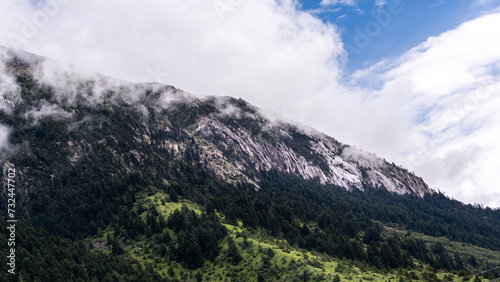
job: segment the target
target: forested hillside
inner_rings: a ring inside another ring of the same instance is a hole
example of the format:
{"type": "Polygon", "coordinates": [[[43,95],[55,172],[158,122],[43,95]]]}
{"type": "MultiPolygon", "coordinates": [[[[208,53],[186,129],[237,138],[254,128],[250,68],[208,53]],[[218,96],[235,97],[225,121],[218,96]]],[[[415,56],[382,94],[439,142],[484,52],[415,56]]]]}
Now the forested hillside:
{"type": "MultiPolygon", "coordinates": [[[[228,98],[194,98],[170,86],[117,84],[100,75],[94,80],[72,80],[61,85],[43,80],[38,67],[40,58],[14,56],[4,62],[3,84],[12,84],[10,90],[2,90],[3,105],[0,116],[8,141],[1,149],[2,181],[7,188],[7,169],[15,169],[16,257],[16,275],[7,272],[8,241],[7,213],[0,213],[1,228],[4,235],[0,242],[2,263],[1,281],[86,281],[259,280],[375,280],[384,278],[409,280],[446,281],[479,273],[474,279],[492,279],[500,276],[500,246],[500,210],[464,204],[429,189],[422,179],[399,167],[353,149],[331,138],[280,122],[275,125],[245,101],[228,98]]],[[[0,210],[8,211],[9,190],[5,189],[0,195],[0,210]]]]}

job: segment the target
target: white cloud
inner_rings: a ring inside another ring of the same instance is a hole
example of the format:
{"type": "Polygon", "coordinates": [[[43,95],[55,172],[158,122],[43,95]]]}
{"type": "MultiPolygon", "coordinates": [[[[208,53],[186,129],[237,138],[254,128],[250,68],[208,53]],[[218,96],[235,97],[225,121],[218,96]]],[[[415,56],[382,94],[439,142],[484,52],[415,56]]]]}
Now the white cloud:
{"type": "MultiPolygon", "coordinates": [[[[60,12],[22,47],[29,51],[64,61],[69,61],[111,76],[141,82],[150,69],[160,69],[165,73],[169,73],[168,81],[159,81],[174,85],[195,94],[220,94],[247,98],[260,105],[269,104],[278,105],[292,93],[312,94],[319,84],[327,78],[336,81],[340,68],[339,57],[344,56],[341,40],[335,28],[306,13],[297,11],[294,1],[282,1],[278,4],[271,0],[245,1],[225,12],[223,21],[219,18],[212,1],[185,0],[186,5],[176,5],[174,1],[151,0],[147,3],[112,1],[73,1],[60,8],[60,12]]],[[[10,13],[19,15],[8,22],[4,19],[0,27],[0,34],[22,33],[24,18],[32,19],[34,11],[18,5],[16,0],[6,0],[5,4],[10,13]]],[[[9,44],[9,39],[4,37],[2,44],[9,44]]]]}
{"type": "Polygon", "coordinates": [[[492,2],[494,1],[492,0],[476,0],[475,4],[476,3],[478,5],[486,5],[491,3],[492,2]]]}
{"type": "MultiPolygon", "coordinates": [[[[139,82],[152,77],[195,94],[238,96],[258,106],[284,113],[288,118],[300,121],[345,142],[376,153],[417,172],[431,185],[460,200],[500,206],[500,200],[494,187],[500,154],[498,142],[498,91],[477,93],[476,89],[496,89],[500,67],[499,56],[500,34],[493,29],[500,24],[498,14],[486,15],[426,41],[395,60],[384,61],[352,76],[349,84],[342,81],[345,53],[337,28],[323,22],[312,14],[299,11],[297,2],[290,0],[272,0],[240,1],[152,0],[144,2],[111,0],[95,1],[49,0],[54,8],[44,22],[39,10],[34,10],[26,1],[3,0],[0,6],[0,45],[19,43],[23,49],[115,77],[139,82]]],[[[322,5],[356,5],[356,0],[323,0],[322,5]]]]}
{"type": "Polygon", "coordinates": [[[66,111],[57,105],[48,103],[47,101],[42,100],[37,107],[32,109],[24,114],[26,119],[32,119],[33,124],[36,125],[40,119],[44,118],[49,116],[55,119],[65,119],[69,118],[73,115],[66,111]]]}
{"type": "Polygon", "coordinates": [[[15,154],[18,148],[17,146],[13,146],[9,141],[12,130],[11,128],[3,124],[0,124],[0,163],[4,163],[6,159],[7,159],[14,154],[15,154]]]}
{"type": "Polygon", "coordinates": [[[360,164],[365,167],[369,167],[376,166],[376,167],[381,166],[384,164],[382,160],[375,155],[362,150],[356,147],[347,147],[343,150],[341,155],[343,159],[360,164]]]}
{"type": "Polygon", "coordinates": [[[4,49],[0,49],[1,54],[0,57],[0,110],[8,114],[11,114],[14,108],[16,103],[20,102],[22,99],[20,96],[20,91],[19,87],[15,82],[14,78],[6,73],[6,68],[4,60],[6,58],[6,54],[3,54],[4,49]]]}
{"type": "Polygon", "coordinates": [[[320,5],[324,6],[337,5],[342,5],[353,6],[357,4],[358,0],[322,0],[320,4],[320,5]]]}
{"type": "Polygon", "coordinates": [[[0,151],[2,151],[8,148],[9,146],[9,137],[11,130],[10,128],[2,124],[0,124],[0,151]]]}
{"type": "Polygon", "coordinates": [[[500,206],[500,196],[497,189],[500,151],[500,115],[497,111],[500,107],[500,51],[497,47],[500,43],[500,35],[494,29],[500,24],[500,14],[490,14],[465,23],[455,29],[429,39],[394,61],[384,62],[370,69],[355,75],[356,79],[380,79],[384,86],[379,92],[380,97],[390,97],[396,84],[400,88],[399,95],[406,97],[406,110],[414,121],[407,137],[400,140],[398,156],[392,155],[398,161],[413,169],[427,181],[432,187],[441,189],[449,195],[466,202],[477,202],[494,206],[500,206]],[[381,70],[385,70],[382,76],[378,75],[381,70]]]}

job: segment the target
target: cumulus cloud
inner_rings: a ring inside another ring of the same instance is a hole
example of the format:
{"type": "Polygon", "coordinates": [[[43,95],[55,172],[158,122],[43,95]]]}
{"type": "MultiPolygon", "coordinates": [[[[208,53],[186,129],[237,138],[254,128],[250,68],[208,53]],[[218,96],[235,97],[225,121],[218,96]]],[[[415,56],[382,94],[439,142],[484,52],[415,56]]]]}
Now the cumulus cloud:
{"type": "MultiPolygon", "coordinates": [[[[244,1],[225,10],[223,20],[211,1],[203,2],[188,0],[181,6],[174,1],[150,0],[146,6],[141,2],[107,1],[73,1],[61,7],[59,12],[22,47],[35,53],[39,53],[64,61],[70,61],[107,75],[140,82],[153,69],[170,74],[167,81],[159,81],[177,86],[195,94],[214,94],[252,98],[253,102],[263,104],[272,99],[275,105],[292,93],[310,94],[326,76],[334,81],[340,71],[338,58],[344,56],[341,40],[335,28],[308,14],[297,10],[294,1],[282,1],[278,4],[272,0],[244,1]],[[95,11],[116,10],[113,14],[95,11]]],[[[23,25],[22,17],[30,19],[35,11],[22,9],[12,0],[7,0],[5,5],[19,15],[19,20],[1,26],[2,34],[21,32],[23,25]]],[[[9,44],[9,39],[3,38],[4,44],[9,44]]]]}
{"type": "Polygon", "coordinates": [[[500,45],[500,35],[493,29],[500,24],[500,14],[489,14],[463,24],[455,29],[431,38],[395,60],[383,62],[354,76],[358,81],[367,80],[379,80],[384,85],[378,92],[378,100],[393,95],[395,88],[400,88],[399,95],[405,97],[405,111],[412,122],[408,135],[398,142],[399,146],[393,148],[399,156],[389,153],[400,162],[413,169],[427,181],[432,187],[441,189],[449,195],[470,203],[478,202],[500,207],[500,199],[497,190],[499,164],[496,160],[500,155],[500,147],[497,142],[500,137],[500,116],[498,112],[500,105],[500,50],[494,47],[500,45]]]}
{"type": "MultiPolygon", "coordinates": [[[[155,0],[145,3],[114,1],[72,1],[60,7],[59,12],[50,17],[47,24],[39,28],[21,47],[29,51],[63,61],[68,61],[104,74],[137,82],[142,81],[153,69],[162,72],[157,77],[169,80],[157,82],[167,83],[199,95],[224,95],[241,97],[259,105],[267,105],[280,111],[285,107],[282,101],[293,101],[293,97],[297,95],[308,97],[314,94],[325,80],[334,85],[338,79],[345,53],[336,27],[324,23],[310,14],[297,10],[295,1],[242,1],[223,11],[223,19],[212,1],[200,2],[195,0],[177,1],[165,1],[155,0]],[[116,10],[111,14],[97,11],[116,10]],[[160,75],[168,72],[169,76],[160,75]]],[[[22,34],[25,23],[22,19],[33,19],[37,9],[24,7],[13,0],[5,0],[2,5],[18,17],[9,17],[10,22],[0,25],[0,34],[22,34]]],[[[5,35],[0,42],[5,45],[12,44],[5,35]]]]}

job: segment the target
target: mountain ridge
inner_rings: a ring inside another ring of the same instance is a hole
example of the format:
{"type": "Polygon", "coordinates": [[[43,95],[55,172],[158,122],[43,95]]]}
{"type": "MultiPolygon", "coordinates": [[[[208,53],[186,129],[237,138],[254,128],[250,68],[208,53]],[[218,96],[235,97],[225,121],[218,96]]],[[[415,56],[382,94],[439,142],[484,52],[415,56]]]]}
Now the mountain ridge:
{"type": "MultiPolygon", "coordinates": [[[[195,146],[199,151],[199,163],[222,179],[230,183],[247,182],[259,189],[259,173],[273,169],[309,179],[316,178],[322,183],[334,184],[349,189],[362,189],[381,187],[400,194],[413,193],[420,196],[433,192],[422,179],[403,169],[356,148],[341,143],[334,139],[314,130],[309,130],[278,120],[270,120],[262,111],[240,99],[213,96],[197,97],[171,86],[154,83],[130,83],[96,74],[79,73],[71,66],[24,52],[9,50],[4,52],[4,65],[7,72],[25,81],[24,87],[31,85],[45,94],[32,97],[27,89],[18,88],[2,93],[2,106],[7,114],[21,107],[26,111],[19,113],[34,126],[43,118],[70,120],[73,129],[92,120],[104,119],[96,113],[86,116],[77,113],[79,107],[95,107],[105,112],[110,105],[118,105],[129,111],[135,111],[140,122],[136,124],[134,138],[139,143],[162,146],[175,155],[184,154],[188,146],[195,146]],[[188,136],[195,142],[191,144],[167,138],[154,143],[150,142],[158,132],[168,133],[174,131],[188,136]],[[158,120],[151,120],[152,115],[158,120]]],[[[75,165],[88,145],[76,139],[57,144],[67,152],[71,165],[75,165]]],[[[142,152],[132,149],[131,153],[139,162],[143,160],[142,152]]],[[[125,159],[115,154],[116,149],[109,146],[108,150],[117,158],[125,159]]]]}
{"type": "MultiPolygon", "coordinates": [[[[0,209],[7,210],[12,198],[16,198],[16,255],[19,278],[5,271],[0,273],[1,281],[173,281],[184,280],[211,281],[273,281],[318,280],[335,281],[362,278],[367,280],[394,279],[402,280],[447,281],[481,272],[484,278],[500,277],[500,271],[491,271],[500,259],[500,211],[461,203],[427,187],[421,178],[380,158],[344,144],[313,129],[282,121],[265,113],[241,99],[214,96],[196,97],[172,86],[155,83],[132,83],[76,70],[72,66],[11,49],[0,61],[0,162],[3,166],[2,180],[6,186],[8,168],[15,171],[15,193],[0,192],[0,209]]],[[[0,212],[0,225],[6,236],[0,236],[0,244],[7,246],[7,215],[0,212]]],[[[3,269],[10,249],[0,248],[3,269]]]]}

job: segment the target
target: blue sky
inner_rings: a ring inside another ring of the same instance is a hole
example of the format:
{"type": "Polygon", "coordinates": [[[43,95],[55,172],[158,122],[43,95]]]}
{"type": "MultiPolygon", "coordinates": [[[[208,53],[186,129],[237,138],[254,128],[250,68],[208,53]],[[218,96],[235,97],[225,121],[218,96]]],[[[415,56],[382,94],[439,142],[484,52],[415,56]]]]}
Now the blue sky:
{"type": "Polygon", "coordinates": [[[373,13],[386,13],[390,11],[388,6],[391,2],[400,7],[401,12],[395,14],[389,13],[391,17],[389,22],[384,28],[379,25],[380,31],[376,35],[368,37],[370,41],[365,48],[346,48],[348,58],[346,67],[347,73],[351,73],[359,69],[367,67],[385,58],[390,58],[400,55],[415,46],[424,41],[431,36],[436,36],[446,31],[454,28],[465,21],[475,18],[498,5],[500,1],[483,1],[480,5],[478,1],[462,0],[443,0],[439,1],[421,0],[387,0],[385,6],[377,6],[374,0],[365,0],[351,1],[355,4],[321,4],[322,0],[300,0],[303,10],[311,11],[324,21],[338,26],[341,31],[342,40],[346,46],[350,45],[355,47],[354,40],[357,33],[356,28],[364,32],[370,22],[376,22],[373,13]]]}

